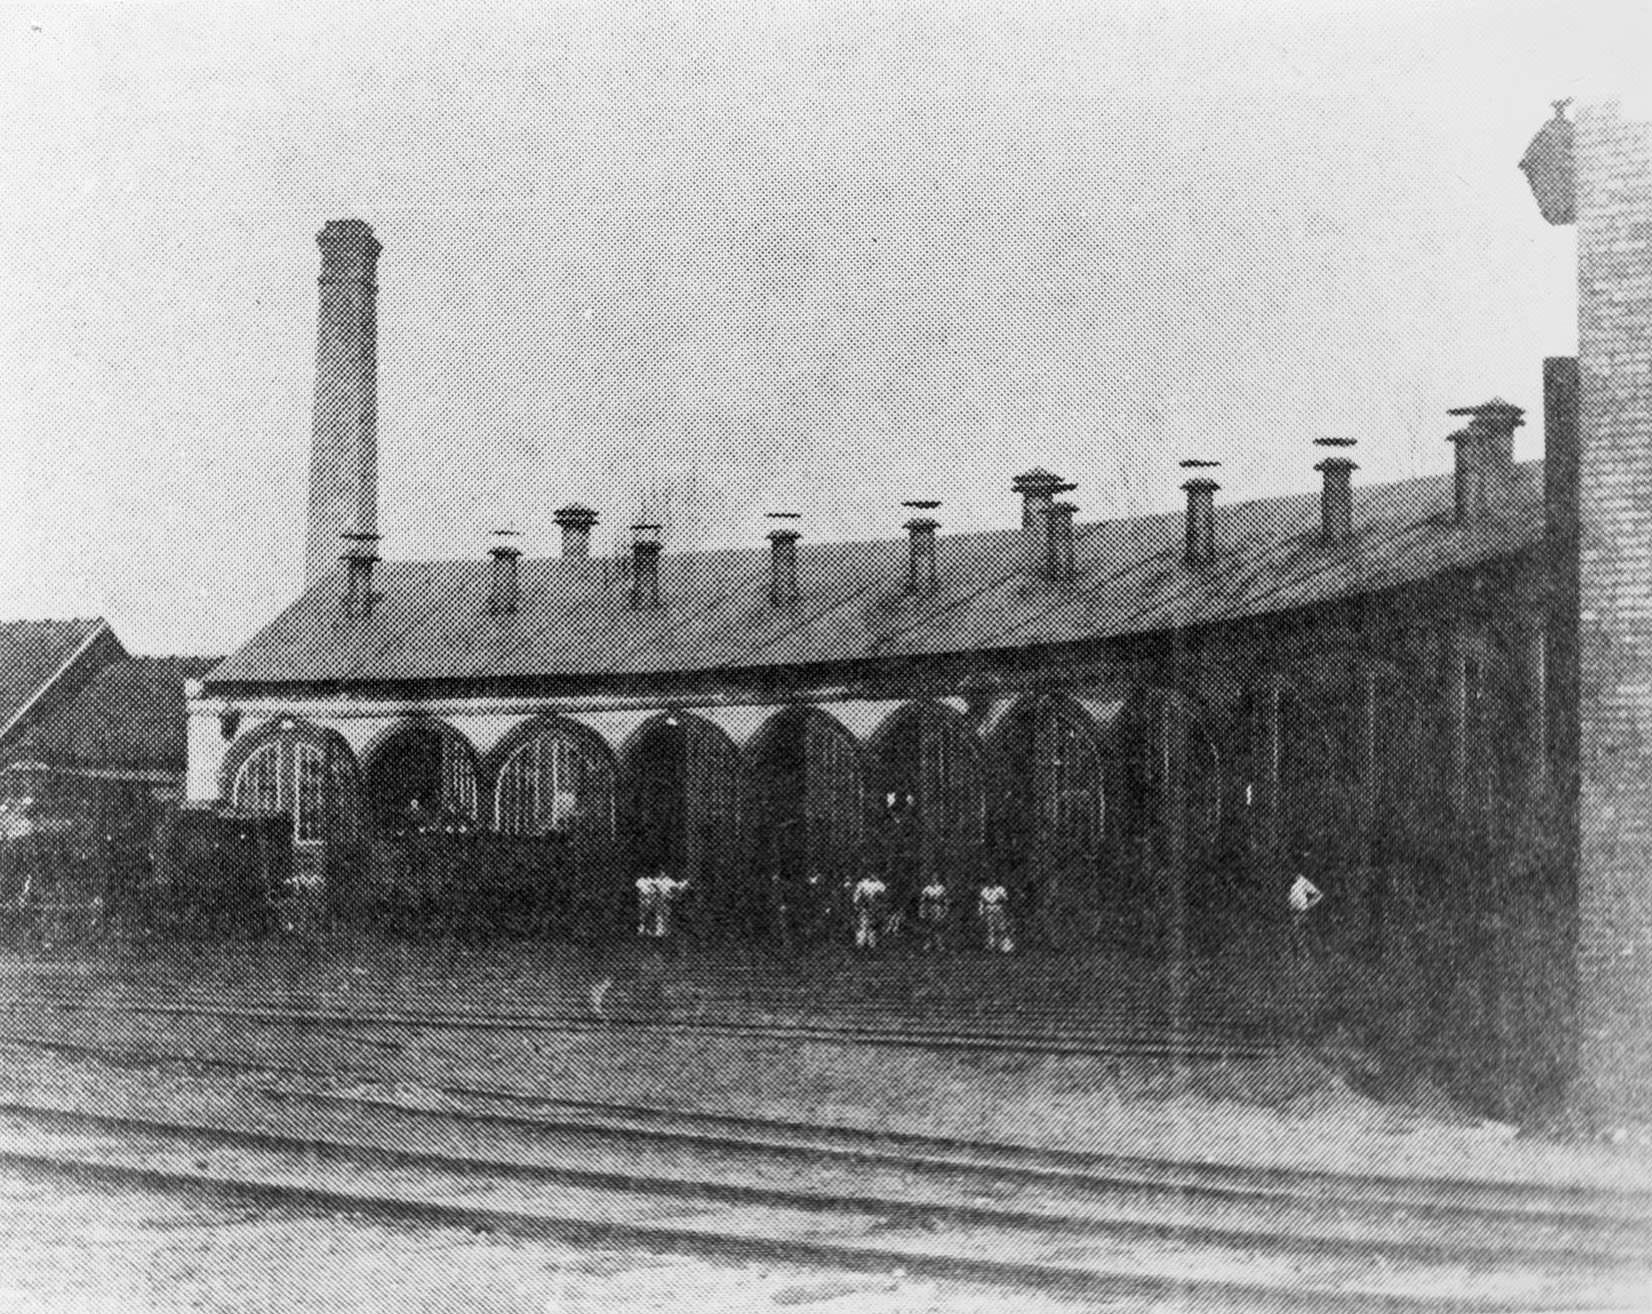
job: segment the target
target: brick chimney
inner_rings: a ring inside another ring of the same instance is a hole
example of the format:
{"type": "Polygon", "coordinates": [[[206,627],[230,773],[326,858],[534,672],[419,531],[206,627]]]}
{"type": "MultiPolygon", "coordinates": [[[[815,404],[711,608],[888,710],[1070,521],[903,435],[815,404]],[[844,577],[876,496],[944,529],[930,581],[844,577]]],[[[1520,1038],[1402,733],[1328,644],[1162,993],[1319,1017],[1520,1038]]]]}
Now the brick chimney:
{"type": "Polygon", "coordinates": [[[513,615],[518,611],[520,602],[519,562],[521,551],[511,540],[517,535],[515,530],[495,530],[495,545],[489,550],[491,556],[488,612],[495,615],[513,615]]]}
{"type": "Polygon", "coordinates": [[[565,559],[588,559],[590,555],[590,541],[592,528],[598,521],[598,514],[588,507],[575,503],[560,508],[553,514],[553,521],[561,529],[561,556],[565,559]]]}
{"type": "Polygon", "coordinates": [[[632,608],[638,610],[658,609],[662,604],[659,563],[662,547],[659,537],[661,526],[657,524],[639,524],[633,526],[632,571],[630,600],[632,608]]]}
{"type": "Polygon", "coordinates": [[[1333,450],[1313,468],[1322,474],[1321,505],[1321,539],[1328,546],[1344,545],[1353,538],[1351,475],[1359,467],[1339,450],[1353,447],[1356,440],[1345,438],[1322,438],[1315,441],[1315,445],[1333,450]]]}
{"type": "Polygon", "coordinates": [[[907,563],[906,590],[909,594],[920,596],[934,593],[938,590],[937,531],[940,523],[929,514],[941,504],[936,501],[913,501],[902,504],[906,508],[918,511],[917,515],[907,520],[903,527],[907,530],[909,546],[907,563]]]}
{"type": "Polygon", "coordinates": [[[1499,398],[1475,406],[1451,408],[1448,415],[1468,417],[1469,423],[1447,437],[1456,447],[1454,489],[1455,517],[1459,523],[1499,512],[1505,504],[1514,478],[1513,447],[1514,430],[1524,424],[1522,409],[1499,398]]]}
{"type": "Polygon", "coordinates": [[[318,327],[306,552],[306,583],[313,582],[333,568],[341,534],[374,535],[376,528],[376,262],[381,249],[368,224],[358,219],[329,220],[317,237],[321,255],[318,327]]]}
{"type": "Polygon", "coordinates": [[[800,598],[797,545],[800,534],[794,523],[799,518],[795,512],[770,513],[770,518],[780,522],[766,534],[770,544],[769,598],[776,607],[796,603],[800,598]]]}
{"type": "MultiPolygon", "coordinates": [[[[1184,560],[1190,567],[1201,569],[1213,566],[1216,555],[1214,496],[1221,486],[1204,474],[1196,474],[1181,485],[1186,494],[1185,547],[1184,560]]],[[[1219,462],[1190,458],[1179,463],[1182,468],[1197,471],[1216,467],[1219,462]]]]}
{"type": "Polygon", "coordinates": [[[343,599],[343,610],[347,616],[364,618],[370,615],[377,600],[373,587],[374,566],[379,560],[376,550],[378,535],[351,532],[341,535],[346,547],[341,558],[345,567],[345,587],[343,599]]]}

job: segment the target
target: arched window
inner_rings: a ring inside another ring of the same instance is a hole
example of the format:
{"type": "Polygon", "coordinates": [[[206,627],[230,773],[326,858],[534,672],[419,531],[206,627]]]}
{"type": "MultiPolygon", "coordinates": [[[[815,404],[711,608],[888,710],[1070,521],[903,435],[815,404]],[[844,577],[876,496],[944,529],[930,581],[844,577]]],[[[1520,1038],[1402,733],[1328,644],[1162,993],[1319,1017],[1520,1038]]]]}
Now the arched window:
{"type": "Polygon", "coordinates": [[[296,723],[280,724],[265,740],[251,745],[233,771],[228,794],[232,807],[254,813],[291,815],[295,845],[310,846],[350,838],[359,833],[360,799],[358,772],[348,746],[338,736],[296,723]]]}
{"type": "Polygon", "coordinates": [[[583,733],[556,722],[540,721],[508,752],[499,771],[495,791],[495,814],[498,831],[511,835],[584,834],[612,835],[615,817],[615,772],[606,748],[583,733]]]}

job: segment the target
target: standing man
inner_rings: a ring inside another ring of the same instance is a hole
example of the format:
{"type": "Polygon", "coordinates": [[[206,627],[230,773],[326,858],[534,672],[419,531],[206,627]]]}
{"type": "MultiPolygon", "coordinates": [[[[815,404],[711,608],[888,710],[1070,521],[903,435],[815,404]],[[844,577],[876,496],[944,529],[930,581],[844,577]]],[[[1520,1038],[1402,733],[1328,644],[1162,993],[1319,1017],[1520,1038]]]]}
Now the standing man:
{"type": "Polygon", "coordinates": [[[978,897],[978,913],[985,926],[985,946],[988,952],[1013,952],[1013,942],[1010,935],[1008,892],[1001,879],[995,877],[981,887],[978,897]]]}
{"type": "Polygon", "coordinates": [[[1291,917],[1291,940],[1294,957],[1299,961],[1305,960],[1311,956],[1311,945],[1308,932],[1309,913],[1323,900],[1323,893],[1299,870],[1290,888],[1288,898],[1291,917]]]}
{"type": "Polygon", "coordinates": [[[683,896],[689,887],[687,879],[675,879],[663,870],[656,876],[656,885],[659,893],[656,908],[656,921],[655,938],[662,940],[669,938],[672,930],[674,910],[678,900],[683,896]]]}
{"type": "Polygon", "coordinates": [[[636,880],[638,907],[637,935],[656,939],[660,933],[657,928],[659,923],[658,915],[662,894],[658,881],[663,878],[663,871],[658,878],[646,872],[636,880]]]}
{"type": "Polygon", "coordinates": [[[937,874],[921,889],[919,903],[919,921],[922,951],[930,953],[944,946],[946,924],[950,909],[950,899],[946,884],[937,874]]]}
{"type": "Polygon", "coordinates": [[[887,893],[887,885],[875,875],[868,873],[853,888],[851,899],[855,922],[855,948],[870,951],[877,947],[883,919],[883,907],[887,893]]]}

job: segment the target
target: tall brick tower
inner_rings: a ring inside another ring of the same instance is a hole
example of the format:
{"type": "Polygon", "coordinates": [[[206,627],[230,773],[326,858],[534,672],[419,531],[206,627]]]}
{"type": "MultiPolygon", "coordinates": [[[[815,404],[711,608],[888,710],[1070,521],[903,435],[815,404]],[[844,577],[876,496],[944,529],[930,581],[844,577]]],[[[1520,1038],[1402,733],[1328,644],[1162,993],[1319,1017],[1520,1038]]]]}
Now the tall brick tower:
{"type": "Polygon", "coordinates": [[[1579,841],[1578,903],[1579,1073],[1584,1097],[1608,1118],[1652,1119],[1652,124],[1624,119],[1613,102],[1581,106],[1576,125],[1576,207],[1579,307],[1579,841]]]}
{"type": "Polygon", "coordinates": [[[317,238],[321,253],[319,310],[305,581],[309,584],[336,567],[344,548],[344,534],[369,535],[376,533],[376,265],[381,248],[368,224],[358,219],[328,220],[317,238]]]}
{"type": "Polygon", "coordinates": [[[1545,362],[1550,518],[1553,545],[1567,558],[1554,562],[1550,635],[1558,709],[1555,748],[1576,761],[1562,767],[1563,830],[1576,853],[1577,1095],[1580,1105],[1601,1120],[1652,1120],[1652,123],[1624,119],[1617,102],[1583,104],[1573,124],[1560,103],[1521,161],[1547,222],[1577,225],[1579,356],[1545,362]]]}

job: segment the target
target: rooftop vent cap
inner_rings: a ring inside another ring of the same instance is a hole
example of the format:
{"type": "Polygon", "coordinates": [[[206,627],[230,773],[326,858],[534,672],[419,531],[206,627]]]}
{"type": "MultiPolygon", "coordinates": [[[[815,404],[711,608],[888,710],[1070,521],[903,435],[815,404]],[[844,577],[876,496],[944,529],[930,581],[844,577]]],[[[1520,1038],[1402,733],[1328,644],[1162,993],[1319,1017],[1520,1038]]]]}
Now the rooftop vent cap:
{"type": "Polygon", "coordinates": [[[1448,409],[1447,415],[1469,418],[1469,423],[1446,437],[1455,445],[1454,498],[1456,520],[1463,522],[1499,511],[1506,502],[1514,480],[1513,443],[1515,430],[1524,424],[1523,409],[1498,397],[1482,404],[1448,409]]]}
{"type": "Polygon", "coordinates": [[[518,531],[507,529],[494,530],[494,543],[490,550],[489,593],[487,609],[493,615],[512,615],[518,612],[520,601],[519,561],[522,553],[513,541],[518,536],[518,531]]]}
{"type": "Polygon", "coordinates": [[[770,543],[769,599],[775,606],[782,606],[797,602],[800,596],[797,543],[800,535],[795,523],[801,518],[797,512],[772,512],[767,518],[777,523],[768,532],[767,537],[770,543]]]}
{"type": "Polygon", "coordinates": [[[652,522],[632,525],[633,542],[632,552],[631,607],[636,610],[656,610],[662,605],[659,562],[662,549],[660,538],[661,526],[652,522]]]}
{"type": "Polygon", "coordinates": [[[380,536],[374,533],[348,532],[341,535],[346,545],[341,558],[345,566],[345,587],[343,601],[343,610],[347,616],[364,618],[370,615],[378,598],[373,589],[373,570],[379,559],[376,548],[380,536]]]}
{"type": "Polygon", "coordinates": [[[591,550],[591,532],[599,517],[594,510],[581,504],[572,503],[558,509],[553,515],[553,520],[561,532],[561,556],[565,559],[589,559],[591,550]]]}
{"type": "Polygon", "coordinates": [[[928,514],[942,504],[935,500],[914,500],[902,503],[904,508],[918,513],[904,522],[909,538],[906,592],[916,596],[932,594],[938,590],[937,541],[938,520],[928,514]]]}
{"type": "MultiPolygon", "coordinates": [[[[1221,486],[1209,477],[1197,473],[1181,485],[1187,496],[1184,559],[1191,568],[1202,569],[1212,566],[1216,558],[1214,495],[1221,486]]],[[[1212,469],[1221,464],[1214,460],[1191,458],[1180,462],[1181,468],[1193,471],[1212,469]]]]}
{"type": "Polygon", "coordinates": [[[1069,484],[1060,476],[1040,467],[1036,467],[1015,477],[1012,481],[1012,489],[1022,497],[1022,528],[1036,528],[1044,510],[1048,507],[1058,493],[1071,490],[1073,485],[1069,484]]]}
{"type": "Polygon", "coordinates": [[[1321,538],[1328,546],[1348,543],[1353,538],[1351,476],[1358,467],[1350,458],[1336,453],[1353,447],[1357,441],[1351,438],[1323,437],[1315,440],[1315,445],[1332,451],[1313,468],[1322,474],[1321,503],[1321,538]]]}

